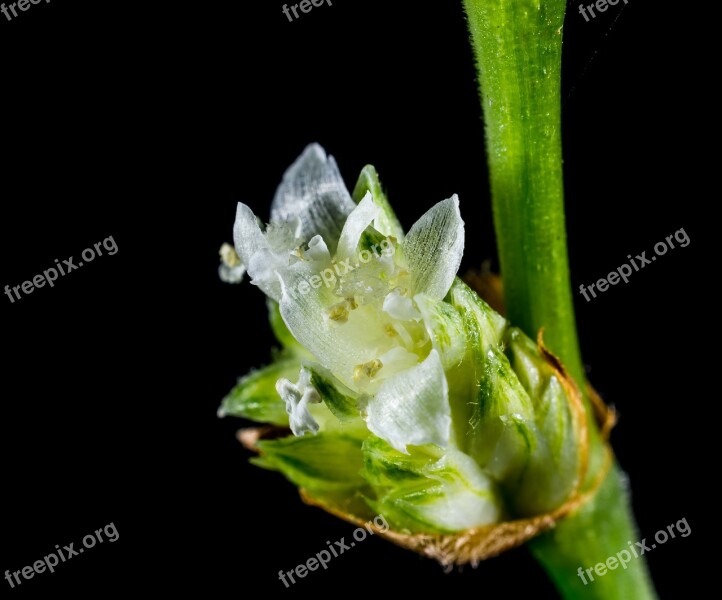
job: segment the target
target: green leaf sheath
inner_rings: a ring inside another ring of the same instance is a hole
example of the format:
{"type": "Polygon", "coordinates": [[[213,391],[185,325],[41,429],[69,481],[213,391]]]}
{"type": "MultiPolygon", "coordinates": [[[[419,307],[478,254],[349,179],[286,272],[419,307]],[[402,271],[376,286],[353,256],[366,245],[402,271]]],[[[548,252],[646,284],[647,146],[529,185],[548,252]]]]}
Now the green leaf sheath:
{"type": "Polygon", "coordinates": [[[373,487],[375,498],[366,498],[367,502],[377,514],[381,514],[401,530],[435,533],[450,533],[476,525],[497,522],[502,511],[499,492],[494,481],[484,473],[472,459],[458,451],[451,449],[445,451],[433,445],[413,447],[409,454],[403,454],[375,436],[371,436],[363,442],[364,468],[361,475],[373,487]]]}
{"type": "Polygon", "coordinates": [[[372,165],[366,165],[361,173],[353,191],[352,197],[355,202],[359,203],[367,192],[371,193],[375,204],[381,208],[381,212],[374,222],[374,226],[376,230],[385,236],[392,236],[401,241],[404,236],[404,232],[381,186],[378,175],[375,169],[372,165]]]}
{"type": "Polygon", "coordinates": [[[270,423],[274,425],[287,427],[289,422],[284,403],[279,396],[276,390],[276,383],[280,378],[297,379],[301,361],[292,357],[284,357],[270,365],[253,371],[240,379],[237,384],[222,401],[220,414],[246,418],[261,423],[270,423]]]}
{"type": "MultiPolygon", "coordinates": [[[[561,140],[561,55],[565,0],[464,0],[479,76],[495,224],[508,320],[533,338],[542,326],[546,345],[559,356],[578,385],[585,381],[575,322],[569,272],[564,213],[561,140]]],[[[595,566],[638,539],[620,472],[615,464],[595,497],[577,512],[562,521],[555,530],[532,541],[530,547],[566,599],[643,600],[655,598],[643,558],[634,559],[623,569],[612,570],[585,585],[576,570],[595,566]]],[[[603,446],[588,410],[590,430],[590,478],[597,472],[603,456],[603,446]]]]}
{"type": "Polygon", "coordinates": [[[330,432],[298,437],[291,436],[274,440],[266,440],[258,442],[260,456],[250,460],[255,464],[268,469],[281,471],[293,483],[310,491],[330,491],[360,488],[364,483],[359,474],[363,465],[361,450],[361,442],[358,438],[341,433],[330,432]]]}

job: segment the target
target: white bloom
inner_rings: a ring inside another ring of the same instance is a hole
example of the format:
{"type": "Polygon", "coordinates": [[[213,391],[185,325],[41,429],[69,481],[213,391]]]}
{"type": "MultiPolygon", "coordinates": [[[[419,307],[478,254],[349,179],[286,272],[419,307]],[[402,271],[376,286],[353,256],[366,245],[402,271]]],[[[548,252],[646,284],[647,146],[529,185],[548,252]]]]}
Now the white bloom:
{"type": "Polygon", "coordinates": [[[286,404],[286,411],[289,415],[289,424],[294,435],[301,436],[309,432],[315,435],[319,428],[318,424],[309,412],[308,404],[321,403],[321,398],[310,382],[311,374],[307,369],[301,368],[299,381],[295,384],[284,378],[279,379],[275,388],[286,404]]]}
{"type": "MultiPolygon", "coordinates": [[[[273,201],[270,226],[264,231],[249,207],[239,202],[234,230],[236,252],[254,284],[279,303],[281,314],[292,336],[347,388],[369,400],[364,415],[369,429],[404,453],[407,445],[432,443],[445,446],[449,443],[450,417],[448,389],[443,366],[449,357],[440,356],[428,332],[438,325],[429,320],[435,312],[427,305],[441,302],[449,290],[460,265],[464,243],[464,228],[456,196],[435,205],[415,223],[407,235],[399,240],[397,231],[377,231],[396,219],[387,218],[388,204],[378,205],[370,192],[356,205],[352,200],[333,160],[317,145],[310,145],[286,172],[273,201]],[[421,311],[416,299],[425,307],[421,311]]],[[[315,400],[306,371],[302,370],[298,385],[282,379],[276,385],[289,410],[293,433],[316,432],[318,428],[306,406],[315,400]]]]}

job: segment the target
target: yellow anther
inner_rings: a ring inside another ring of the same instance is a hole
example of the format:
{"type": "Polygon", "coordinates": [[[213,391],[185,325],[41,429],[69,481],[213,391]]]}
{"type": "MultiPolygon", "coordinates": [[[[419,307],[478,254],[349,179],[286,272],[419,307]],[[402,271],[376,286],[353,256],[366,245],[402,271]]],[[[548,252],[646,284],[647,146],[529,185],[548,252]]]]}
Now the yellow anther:
{"type": "Polygon", "coordinates": [[[354,380],[358,381],[363,378],[372,379],[379,371],[383,367],[383,363],[378,359],[374,359],[366,363],[356,366],[354,370],[354,380]]]}
{"type": "Polygon", "coordinates": [[[233,246],[225,242],[221,247],[219,252],[222,263],[231,268],[235,267],[241,264],[241,261],[233,246]]]}
{"type": "Polygon", "coordinates": [[[347,322],[349,314],[349,311],[346,305],[346,301],[343,301],[330,307],[328,310],[328,314],[330,319],[336,322],[343,323],[347,322]]]}
{"type": "Polygon", "coordinates": [[[351,296],[338,303],[331,306],[328,310],[328,314],[330,319],[341,324],[347,322],[350,311],[356,309],[358,305],[353,297],[351,296]]]}

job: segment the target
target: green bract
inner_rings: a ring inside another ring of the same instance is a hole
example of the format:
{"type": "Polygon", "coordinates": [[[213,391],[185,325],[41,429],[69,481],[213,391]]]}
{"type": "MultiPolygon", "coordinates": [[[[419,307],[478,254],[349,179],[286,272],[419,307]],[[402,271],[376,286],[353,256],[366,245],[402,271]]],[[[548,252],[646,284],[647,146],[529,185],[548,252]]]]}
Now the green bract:
{"type": "Polygon", "coordinates": [[[352,196],[345,187],[335,163],[318,145],[310,145],[287,171],[272,203],[270,224],[264,228],[248,207],[239,203],[234,230],[235,254],[224,251],[223,278],[238,282],[244,271],[269,298],[270,323],[282,348],[271,365],[244,377],[224,400],[219,412],[291,429],[289,436],[260,442],[256,465],[279,471],[313,497],[374,514],[383,514],[393,529],[408,533],[448,533],[554,510],[573,494],[579,473],[578,426],[559,374],[546,360],[535,343],[509,324],[456,276],[463,253],[464,227],[456,195],[433,206],[404,234],[371,166],[364,169],[352,196]]]}

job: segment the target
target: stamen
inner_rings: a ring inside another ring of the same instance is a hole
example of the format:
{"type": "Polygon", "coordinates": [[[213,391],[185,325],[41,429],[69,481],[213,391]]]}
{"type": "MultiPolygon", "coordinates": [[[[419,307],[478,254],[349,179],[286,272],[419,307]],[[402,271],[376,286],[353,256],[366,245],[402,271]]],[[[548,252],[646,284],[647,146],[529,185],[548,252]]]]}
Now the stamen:
{"type": "Polygon", "coordinates": [[[340,323],[346,323],[348,320],[349,312],[357,308],[358,304],[353,296],[351,296],[346,298],[342,301],[329,307],[328,312],[329,318],[333,321],[340,323]]]}
{"type": "Polygon", "coordinates": [[[223,264],[231,268],[241,265],[241,261],[233,246],[225,242],[221,247],[219,253],[223,264]]]}
{"type": "Polygon", "coordinates": [[[378,359],[373,359],[373,360],[355,367],[353,377],[356,382],[363,378],[368,379],[372,379],[380,370],[383,366],[383,363],[378,359]]]}

